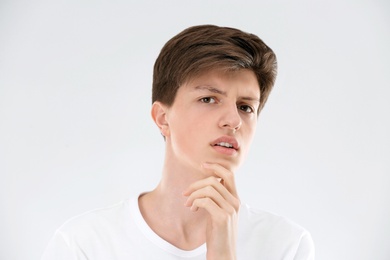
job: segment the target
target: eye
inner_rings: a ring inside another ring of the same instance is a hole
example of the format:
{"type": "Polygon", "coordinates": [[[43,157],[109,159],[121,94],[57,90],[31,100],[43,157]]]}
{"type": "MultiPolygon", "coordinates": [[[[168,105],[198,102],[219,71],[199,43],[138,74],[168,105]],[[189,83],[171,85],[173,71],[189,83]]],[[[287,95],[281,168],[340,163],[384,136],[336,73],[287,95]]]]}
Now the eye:
{"type": "Polygon", "coordinates": [[[246,113],[253,113],[254,111],[254,110],[251,106],[247,105],[240,105],[238,106],[239,110],[240,110],[246,113]]]}
{"type": "Polygon", "coordinates": [[[204,103],[216,103],[216,99],[212,97],[203,97],[205,98],[201,98],[200,101],[204,103]]]}

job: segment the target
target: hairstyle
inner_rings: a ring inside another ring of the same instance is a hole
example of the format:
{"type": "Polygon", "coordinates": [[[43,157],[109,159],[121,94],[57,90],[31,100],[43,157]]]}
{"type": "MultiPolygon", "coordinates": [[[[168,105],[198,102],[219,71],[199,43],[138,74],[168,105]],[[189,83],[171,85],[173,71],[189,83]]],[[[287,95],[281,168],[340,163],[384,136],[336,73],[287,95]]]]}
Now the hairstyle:
{"type": "Polygon", "coordinates": [[[268,98],[270,92],[275,82],[277,67],[276,55],[260,38],[253,34],[247,33],[237,29],[212,25],[201,25],[187,28],[168,41],[164,46],[155,62],[153,76],[152,102],[159,101],[169,106],[173,104],[177,91],[180,86],[203,72],[215,69],[229,71],[233,71],[243,69],[248,69],[254,72],[257,78],[260,89],[260,98],[259,113],[264,106],[268,98]]]}

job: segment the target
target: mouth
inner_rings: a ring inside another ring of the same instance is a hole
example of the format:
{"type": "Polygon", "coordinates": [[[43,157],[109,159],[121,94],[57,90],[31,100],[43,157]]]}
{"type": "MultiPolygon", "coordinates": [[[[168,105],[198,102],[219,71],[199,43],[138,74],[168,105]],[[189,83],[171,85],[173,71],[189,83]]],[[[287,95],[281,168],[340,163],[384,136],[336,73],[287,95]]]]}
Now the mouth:
{"type": "Polygon", "coordinates": [[[225,142],[221,142],[214,145],[215,146],[219,146],[229,148],[234,148],[233,145],[233,144],[225,142]]]}
{"type": "Polygon", "coordinates": [[[221,147],[229,149],[232,149],[237,151],[239,149],[239,145],[237,140],[233,137],[228,136],[225,136],[221,137],[212,142],[211,145],[215,147],[221,147]]]}

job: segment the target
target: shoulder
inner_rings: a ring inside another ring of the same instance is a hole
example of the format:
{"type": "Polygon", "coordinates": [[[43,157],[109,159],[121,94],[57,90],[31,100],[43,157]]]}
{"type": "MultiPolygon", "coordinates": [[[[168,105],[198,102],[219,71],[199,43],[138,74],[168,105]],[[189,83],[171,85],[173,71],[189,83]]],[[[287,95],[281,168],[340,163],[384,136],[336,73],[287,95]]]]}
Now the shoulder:
{"type": "Polygon", "coordinates": [[[294,233],[302,233],[307,232],[303,227],[299,225],[287,218],[283,216],[267,211],[254,208],[246,204],[242,204],[240,208],[240,218],[242,218],[242,224],[249,228],[253,228],[268,229],[274,231],[286,232],[286,231],[294,233]]]}
{"type": "Polygon", "coordinates": [[[314,245],[310,233],[304,228],[296,223],[285,217],[268,211],[253,208],[246,204],[242,204],[240,209],[239,218],[239,241],[243,241],[244,244],[254,247],[261,245],[263,251],[272,255],[277,254],[280,252],[296,257],[295,259],[314,259],[314,245]],[[297,256],[301,254],[306,256],[301,258],[297,256]]]}
{"type": "Polygon", "coordinates": [[[111,244],[126,236],[123,230],[126,223],[125,219],[128,201],[125,200],[111,206],[92,210],[76,216],[68,220],[61,226],[57,230],[48,245],[41,259],[62,259],[86,259],[86,255],[94,255],[98,254],[100,258],[95,259],[108,259],[111,244]]]}
{"type": "Polygon", "coordinates": [[[112,205],[105,207],[94,209],[73,217],[68,220],[58,228],[57,232],[69,237],[85,235],[92,233],[101,232],[121,228],[121,224],[123,223],[125,214],[127,201],[125,200],[112,205]]]}

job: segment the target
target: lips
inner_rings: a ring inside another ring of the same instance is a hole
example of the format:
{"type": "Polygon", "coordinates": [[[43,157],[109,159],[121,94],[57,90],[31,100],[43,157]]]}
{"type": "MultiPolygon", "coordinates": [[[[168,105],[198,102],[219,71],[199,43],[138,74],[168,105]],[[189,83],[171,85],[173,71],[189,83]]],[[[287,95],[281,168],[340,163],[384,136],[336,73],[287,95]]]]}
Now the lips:
{"type": "Polygon", "coordinates": [[[232,149],[237,150],[239,149],[239,145],[237,140],[233,137],[228,136],[224,136],[214,140],[211,144],[212,146],[216,146],[223,147],[227,149],[232,149]]]}

